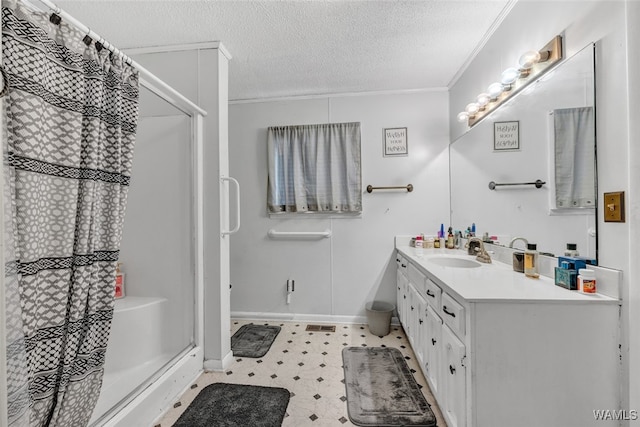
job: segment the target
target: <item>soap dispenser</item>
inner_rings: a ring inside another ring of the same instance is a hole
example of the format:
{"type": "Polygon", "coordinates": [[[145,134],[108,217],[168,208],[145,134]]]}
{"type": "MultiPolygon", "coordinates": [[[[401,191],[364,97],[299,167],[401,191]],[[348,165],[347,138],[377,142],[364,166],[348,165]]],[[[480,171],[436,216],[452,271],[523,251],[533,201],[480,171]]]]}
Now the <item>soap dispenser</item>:
{"type": "Polygon", "coordinates": [[[527,248],[524,253],[524,273],[527,277],[534,278],[539,278],[538,267],[538,256],[537,245],[533,243],[528,243],[527,248]]]}

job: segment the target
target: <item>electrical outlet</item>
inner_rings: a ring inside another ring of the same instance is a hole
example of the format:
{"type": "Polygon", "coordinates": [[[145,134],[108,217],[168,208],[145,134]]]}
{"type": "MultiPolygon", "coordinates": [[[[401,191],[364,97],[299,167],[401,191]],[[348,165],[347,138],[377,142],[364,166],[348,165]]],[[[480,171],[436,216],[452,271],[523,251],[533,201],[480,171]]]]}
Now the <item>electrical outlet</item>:
{"type": "Polygon", "coordinates": [[[618,192],[605,193],[603,198],[604,202],[604,222],[625,222],[624,191],[618,192]]]}

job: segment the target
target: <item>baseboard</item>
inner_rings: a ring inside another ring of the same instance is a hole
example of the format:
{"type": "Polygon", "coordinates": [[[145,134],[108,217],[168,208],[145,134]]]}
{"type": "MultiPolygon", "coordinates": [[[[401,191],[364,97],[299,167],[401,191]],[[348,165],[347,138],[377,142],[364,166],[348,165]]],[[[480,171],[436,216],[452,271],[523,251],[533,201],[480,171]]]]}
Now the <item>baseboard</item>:
{"type": "MultiPolygon", "coordinates": [[[[316,314],[288,313],[253,312],[231,312],[231,319],[246,319],[272,321],[297,321],[309,323],[317,323],[324,324],[329,323],[352,324],[366,324],[367,320],[366,316],[329,315],[316,314]]],[[[399,325],[400,324],[397,318],[393,317],[390,322],[395,325],[399,325]]]]}
{"type": "Polygon", "coordinates": [[[204,370],[209,372],[214,371],[219,372],[223,371],[232,363],[233,359],[233,354],[230,350],[223,358],[222,360],[208,359],[204,360],[204,370]]]}

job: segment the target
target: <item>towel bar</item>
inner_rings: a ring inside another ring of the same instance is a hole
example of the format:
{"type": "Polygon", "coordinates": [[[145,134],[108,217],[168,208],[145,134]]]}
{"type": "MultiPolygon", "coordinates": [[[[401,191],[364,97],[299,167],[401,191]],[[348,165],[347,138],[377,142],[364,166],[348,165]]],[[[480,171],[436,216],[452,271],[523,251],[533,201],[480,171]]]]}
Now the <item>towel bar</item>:
{"type": "Polygon", "coordinates": [[[328,229],[323,231],[313,232],[306,232],[284,231],[277,231],[273,229],[270,229],[267,234],[271,238],[328,238],[332,236],[332,231],[328,229]]]}
{"type": "Polygon", "coordinates": [[[370,193],[374,190],[383,189],[403,189],[407,191],[408,192],[412,192],[413,190],[413,185],[411,184],[406,185],[408,186],[395,186],[375,187],[371,186],[373,185],[368,185],[366,188],[366,192],[370,193]]]}
{"type": "Polygon", "coordinates": [[[533,185],[538,189],[542,187],[542,186],[547,183],[538,179],[534,182],[512,183],[496,183],[493,181],[490,182],[488,186],[490,190],[495,190],[496,187],[501,186],[507,186],[528,185],[533,185]]]}

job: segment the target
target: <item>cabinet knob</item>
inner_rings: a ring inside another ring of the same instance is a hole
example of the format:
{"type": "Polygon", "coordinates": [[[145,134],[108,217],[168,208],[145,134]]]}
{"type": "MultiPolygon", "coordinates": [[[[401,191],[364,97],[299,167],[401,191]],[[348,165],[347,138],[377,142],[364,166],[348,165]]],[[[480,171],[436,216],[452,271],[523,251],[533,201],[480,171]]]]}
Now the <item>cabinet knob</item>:
{"type": "Polygon", "coordinates": [[[401,264],[402,267],[405,268],[406,268],[406,265],[405,264],[401,264]]]}
{"type": "Polygon", "coordinates": [[[397,262],[400,262],[400,259],[396,259],[397,262]]]}
{"type": "Polygon", "coordinates": [[[406,295],[403,295],[403,298],[406,299],[406,295]]]}
{"type": "Polygon", "coordinates": [[[435,298],[435,293],[434,295],[431,291],[430,293],[430,290],[427,290],[426,293],[428,296],[435,298]]]}
{"type": "Polygon", "coordinates": [[[434,347],[437,341],[436,340],[432,338],[431,341],[432,341],[432,345],[434,345],[434,347]]]}
{"type": "Polygon", "coordinates": [[[423,320],[421,319],[419,319],[419,324],[422,324],[423,322],[423,320]]]}
{"type": "Polygon", "coordinates": [[[451,374],[454,375],[456,371],[456,369],[451,365],[450,364],[449,369],[451,374]]]}
{"type": "Polygon", "coordinates": [[[448,311],[446,306],[443,306],[443,309],[444,313],[453,317],[456,317],[455,313],[450,312],[448,311]]]}
{"type": "Polygon", "coordinates": [[[411,309],[412,312],[414,309],[414,307],[413,306],[410,307],[411,309]]]}

